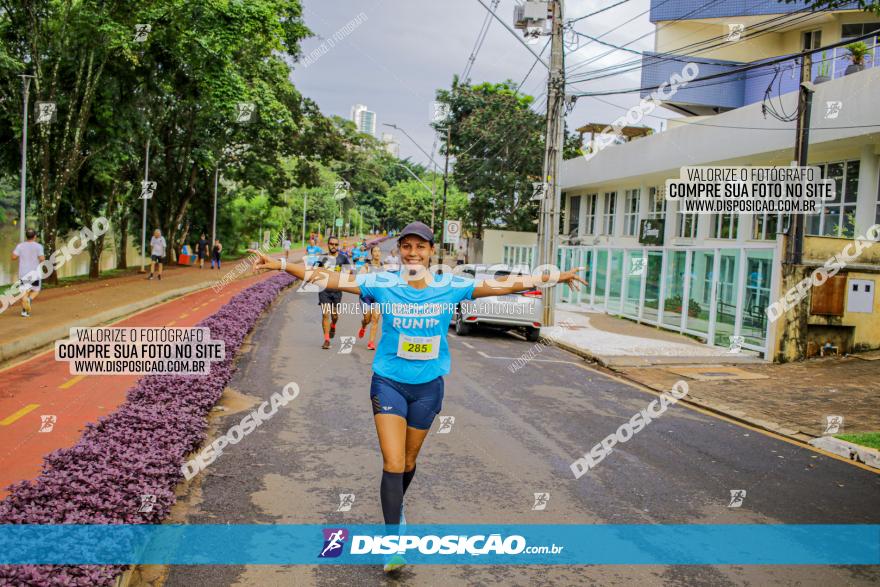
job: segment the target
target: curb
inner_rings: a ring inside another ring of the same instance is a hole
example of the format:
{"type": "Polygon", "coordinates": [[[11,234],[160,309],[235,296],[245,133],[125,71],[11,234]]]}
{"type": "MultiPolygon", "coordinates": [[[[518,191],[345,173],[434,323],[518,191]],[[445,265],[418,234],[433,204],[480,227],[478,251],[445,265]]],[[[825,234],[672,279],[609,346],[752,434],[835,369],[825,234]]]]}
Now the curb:
{"type": "Polygon", "coordinates": [[[56,340],[66,338],[71,327],[91,327],[100,325],[164,302],[203,289],[209,289],[211,285],[200,284],[174,290],[146,299],[108,310],[81,320],[54,327],[31,335],[26,338],[7,343],[0,344],[0,364],[4,363],[27,352],[35,350],[50,344],[56,340]]]}
{"type": "MultiPolygon", "coordinates": [[[[798,430],[791,429],[777,423],[748,416],[742,411],[734,410],[709,402],[697,400],[690,396],[678,400],[682,403],[688,404],[744,424],[780,435],[798,443],[808,445],[813,445],[812,441],[817,439],[798,430]]],[[[663,393],[668,389],[660,388],[639,381],[610,365],[605,361],[589,352],[564,342],[554,341],[555,346],[579,356],[589,361],[594,362],[607,369],[614,372],[617,376],[639,386],[663,393]]],[[[880,458],[875,466],[860,460],[867,465],[880,467],[880,458]]],[[[850,453],[848,452],[842,456],[850,458],[850,453]]],[[[829,453],[841,454],[829,449],[829,453]]]]}
{"type": "Polygon", "coordinates": [[[862,446],[830,436],[822,436],[809,441],[809,444],[816,447],[874,468],[880,469],[880,451],[867,447],[862,446]]]}

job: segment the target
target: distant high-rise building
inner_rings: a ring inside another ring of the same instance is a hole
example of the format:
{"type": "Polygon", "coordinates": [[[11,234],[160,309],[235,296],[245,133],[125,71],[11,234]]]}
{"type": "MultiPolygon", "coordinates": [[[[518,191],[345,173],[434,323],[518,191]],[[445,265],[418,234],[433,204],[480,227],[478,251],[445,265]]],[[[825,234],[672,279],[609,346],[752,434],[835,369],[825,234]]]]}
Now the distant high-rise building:
{"type": "Polygon", "coordinates": [[[399,158],[400,150],[400,146],[392,134],[388,133],[382,133],[382,141],[384,145],[386,151],[394,157],[399,158]]]}
{"type": "Polygon", "coordinates": [[[351,111],[351,120],[355,123],[358,130],[363,133],[375,136],[376,132],[376,116],[375,112],[368,110],[367,106],[362,104],[356,104],[351,111]]]}

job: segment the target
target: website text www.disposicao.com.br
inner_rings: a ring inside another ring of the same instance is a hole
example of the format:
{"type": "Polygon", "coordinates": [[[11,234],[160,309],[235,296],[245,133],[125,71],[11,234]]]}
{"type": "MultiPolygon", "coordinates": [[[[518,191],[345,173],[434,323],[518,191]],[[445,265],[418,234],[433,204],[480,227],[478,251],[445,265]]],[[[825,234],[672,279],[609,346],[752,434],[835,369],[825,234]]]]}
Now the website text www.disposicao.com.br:
{"type": "Polygon", "coordinates": [[[562,553],[564,546],[554,544],[546,545],[528,545],[526,539],[520,535],[509,535],[504,537],[500,534],[454,535],[374,535],[356,534],[349,536],[347,530],[340,528],[325,530],[324,547],[318,557],[324,558],[340,556],[345,550],[345,543],[349,541],[348,555],[382,555],[399,554],[404,555],[417,553],[421,555],[470,555],[474,556],[489,555],[557,555],[562,553]]]}

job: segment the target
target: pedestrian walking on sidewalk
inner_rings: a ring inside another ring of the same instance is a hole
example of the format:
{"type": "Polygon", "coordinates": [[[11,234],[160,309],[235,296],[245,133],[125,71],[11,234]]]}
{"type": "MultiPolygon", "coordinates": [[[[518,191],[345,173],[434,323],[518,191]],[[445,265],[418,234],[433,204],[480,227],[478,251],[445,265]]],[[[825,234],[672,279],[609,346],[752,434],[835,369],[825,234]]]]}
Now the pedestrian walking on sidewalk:
{"type": "Polygon", "coordinates": [[[19,289],[23,294],[21,300],[22,308],[21,317],[30,317],[32,309],[32,303],[41,290],[41,283],[39,267],[40,263],[45,261],[44,249],[42,244],[36,242],[36,231],[31,228],[25,231],[26,240],[17,244],[12,253],[12,261],[18,260],[19,268],[19,289]]]}
{"type": "Polygon", "coordinates": [[[162,280],[163,264],[167,246],[165,238],[162,235],[160,229],[156,228],[150,241],[151,251],[151,258],[150,273],[148,279],[152,281],[157,264],[158,266],[158,279],[162,280]]]}
{"type": "Polygon", "coordinates": [[[206,234],[202,233],[199,240],[196,245],[197,249],[196,250],[198,259],[198,263],[199,269],[203,269],[205,260],[208,256],[209,252],[209,243],[206,238],[206,234]]]}
{"type": "MultiPolygon", "coordinates": [[[[421,222],[414,222],[401,231],[398,241],[402,265],[401,272],[362,273],[353,277],[333,272],[319,270],[309,271],[308,280],[326,280],[326,289],[351,293],[375,299],[381,305],[383,333],[374,359],[370,394],[375,424],[383,460],[380,488],[380,499],[387,535],[399,535],[399,525],[404,524],[403,497],[414,477],[417,457],[434,419],[441,409],[444,395],[444,375],[450,372],[451,362],[447,338],[448,329],[456,307],[462,301],[527,291],[543,285],[554,285],[549,275],[524,276],[512,275],[488,282],[477,282],[459,275],[433,276],[429,270],[431,258],[435,253],[434,235],[430,228],[421,222]]],[[[306,279],[306,268],[300,264],[288,265],[284,259],[275,260],[258,251],[250,251],[259,257],[253,268],[280,269],[301,279],[306,279]]],[[[578,275],[585,269],[580,267],[560,273],[556,281],[578,290],[587,282],[578,275]]],[[[391,555],[384,567],[386,572],[396,571],[406,564],[401,555],[391,555]]]]}
{"type": "Polygon", "coordinates": [[[221,261],[220,259],[222,251],[222,245],[219,239],[215,240],[211,255],[211,269],[213,269],[215,264],[218,270],[221,268],[221,261]]]}

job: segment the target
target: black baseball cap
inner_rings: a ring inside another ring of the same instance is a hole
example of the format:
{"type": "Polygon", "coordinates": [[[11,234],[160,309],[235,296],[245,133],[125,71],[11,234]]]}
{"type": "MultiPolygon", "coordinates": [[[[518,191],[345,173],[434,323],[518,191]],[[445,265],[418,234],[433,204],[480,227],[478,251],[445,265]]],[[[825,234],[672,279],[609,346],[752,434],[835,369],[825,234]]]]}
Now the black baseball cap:
{"type": "Polygon", "coordinates": [[[409,224],[403,229],[398,237],[398,243],[406,236],[413,235],[417,236],[429,242],[433,245],[434,243],[434,237],[433,232],[428,226],[421,222],[417,221],[409,224]]]}

